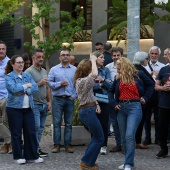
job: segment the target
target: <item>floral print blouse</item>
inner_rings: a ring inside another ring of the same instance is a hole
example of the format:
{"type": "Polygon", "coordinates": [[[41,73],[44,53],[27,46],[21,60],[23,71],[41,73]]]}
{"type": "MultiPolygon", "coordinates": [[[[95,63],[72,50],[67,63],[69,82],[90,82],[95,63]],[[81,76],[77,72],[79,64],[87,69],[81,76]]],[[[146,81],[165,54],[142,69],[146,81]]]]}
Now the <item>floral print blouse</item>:
{"type": "Polygon", "coordinates": [[[89,74],[87,77],[83,78],[81,78],[77,79],[76,84],[76,90],[78,97],[78,99],[80,103],[80,105],[84,105],[88,103],[91,103],[96,101],[96,97],[94,95],[93,91],[93,87],[95,83],[94,78],[92,74],[89,74]]]}

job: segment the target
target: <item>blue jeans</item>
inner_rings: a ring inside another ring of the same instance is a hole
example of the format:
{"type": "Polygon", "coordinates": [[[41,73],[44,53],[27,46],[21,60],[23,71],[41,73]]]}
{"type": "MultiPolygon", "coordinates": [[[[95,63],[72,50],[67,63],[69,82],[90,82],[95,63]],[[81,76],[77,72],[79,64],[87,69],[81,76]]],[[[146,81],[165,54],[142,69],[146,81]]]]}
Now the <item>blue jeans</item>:
{"type": "Polygon", "coordinates": [[[74,109],[74,100],[70,100],[70,99],[66,97],[66,98],[59,97],[53,96],[52,105],[53,124],[53,138],[54,144],[60,145],[61,139],[61,131],[62,115],[64,114],[65,129],[64,130],[64,145],[65,147],[69,145],[71,145],[72,137],[72,124],[74,109]]]}
{"type": "Polygon", "coordinates": [[[13,159],[15,160],[24,158],[27,160],[33,160],[38,159],[39,156],[37,152],[37,148],[38,148],[35,130],[35,125],[34,116],[33,112],[31,108],[27,109],[18,109],[7,107],[6,110],[8,117],[9,126],[11,133],[11,140],[13,152],[13,159]],[[22,133],[23,131],[24,143],[24,153],[22,150],[22,133]]]}
{"type": "Polygon", "coordinates": [[[41,140],[42,135],[45,125],[47,114],[47,104],[35,104],[33,109],[35,121],[36,133],[37,140],[38,146],[41,140]]]}
{"type": "Polygon", "coordinates": [[[116,143],[117,146],[121,147],[122,145],[121,137],[118,123],[117,116],[117,111],[115,111],[113,107],[110,107],[109,112],[110,120],[110,124],[112,124],[114,131],[114,132],[116,143]]]}
{"type": "Polygon", "coordinates": [[[121,136],[123,144],[123,148],[125,149],[125,166],[128,166],[133,167],[134,165],[134,156],[136,144],[135,137],[136,132],[142,117],[142,112],[141,103],[139,102],[131,102],[123,103],[124,102],[120,103],[121,109],[122,110],[118,110],[118,122],[121,136]]]}
{"type": "Polygon", "coordinates": [[[90,142],[86,150],[84,155],[81,160],[84,163],[90,166],[94,166],[95,163],[97,158],[100,151],[100,149],[104,141],[104,135],[102,127],[97,117],[96,112],[96,106],[91,106],[93,107],[89,107],[82,109],[80,109],[79,116],[80,119],[87,128],[88,128],[92,135],[91,135],[92,137],[90,142]]]}

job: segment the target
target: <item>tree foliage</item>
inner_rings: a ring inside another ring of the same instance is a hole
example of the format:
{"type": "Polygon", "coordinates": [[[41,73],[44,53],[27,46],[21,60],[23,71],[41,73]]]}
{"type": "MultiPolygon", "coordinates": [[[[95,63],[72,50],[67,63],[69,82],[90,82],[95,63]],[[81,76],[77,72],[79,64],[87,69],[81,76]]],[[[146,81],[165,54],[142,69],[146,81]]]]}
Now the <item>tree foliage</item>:
{"type": "MultiPolygon", "coordinates": [[[[55,3],[59,3],[59,0],[32,0],[31,4],[28,7],[31,11],[33,7],[38,7],[38,12],[34,14],[31,16],[25,15],[20,17],[16,20],[14,20],[13,24],[20,23],[22,27],[29,30],[31,35],[33,39],[37,41],[37,47],[45,50],[45,56],[48,57],[62,47],[63,47],[63,43],[67,43],[68,45],[67,47],[71,49],[73,48],[73,39],[76,33],[82,31],[82,29],[84,22],[84,18],[81,12],[81,10],[80,6],[76,6],[74,10],[75,11],[60,11],[60,17],[56,17],[56,8],[54,7],[55,3]],[[45,30],[46,24],[55,23],[59,22],[60,21],[61,28],[56,30],[52,34],[48,35],[45,30]],[[43,37],[42,41],[39,33],[36,32],[36,28],[40,29],[43,36],[43,37]],[[72,17],[72,12],[76,12],[77,13],[77,17],[76,19],[72,17]]],[[[30,43],[25,41],[24,45],[32,49],[36,48],[30,43]]],[[[68,1],[74,2],[78,1],[76,0],[70,0],[68,1]]]]}
{"type": "Polygon", "coordinates": [[[151,4],[152,7],[155,7],[160,9],[167,12],[166,13],[166,14],[159,18],[160,23],[161,22],[165,22],[170,23],[170,1],[168,0],[168,2],[166,3],[162,3],[164,2],[156,4],[151,4]]]}
{"type": "Polygon", "coordinates": [[[0,24],[9,20],[10,20],[11,16],[12,17],[11,13],[14,11],[18,9],[18,7],[23,5],[24,4],[24,0],[0,0],[0,24]]]}
{"type": "MultiPolygon", "coordinates": [[[[112,6],[107,9],[106,11],[109,15],[108,23],[97,30],[100,32],[106,29],[110,29],[109,39],[118,40],[118,41],[117,45],[122,39],[127,39],[127,2],[124,2],[124,0],[120,0],[118,1],[112,0],[112,6]]],[[[154,21],[160,18],[153,12],[154,7],[150,4],[150,0],[143,0],[141,1],[140,2],[140,38],[153,38],[153,34],[150,32],[153,32],[153,29],[154,21]]]]}

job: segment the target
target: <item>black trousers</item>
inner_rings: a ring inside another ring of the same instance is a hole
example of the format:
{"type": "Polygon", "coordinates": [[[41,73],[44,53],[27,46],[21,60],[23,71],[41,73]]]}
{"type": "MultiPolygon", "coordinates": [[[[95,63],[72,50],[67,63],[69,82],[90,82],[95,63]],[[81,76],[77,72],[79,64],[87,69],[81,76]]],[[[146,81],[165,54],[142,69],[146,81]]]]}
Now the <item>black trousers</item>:
{"type": "Polygon", "coordinates": [[[167,143],[168,136],[168,132],[170,120],[170,107],[169,109],[163,108],[159,108],[159,127],[160,141],[160,145],[161,149],[168,150],[167,143]]]}
{"type": "Polygon", "coordinates": [[[101,124],[103,130],[104,136],[104,142],[102,146],[107,146],[108,136],[108,128],[109,114],[109,104],[105,103],[103,103],[99,102],[100,107],[101,109],[101,113],[99,114],[97,114],[97,116],[101,124]]]}
{"type": "Polygon", "coordinates": [[[135,135],[136,140],[136,144],[140,144],[142,139],[142,133],[145,121],[146,117],[146,105],[142,105],[142,118],[140,123],[136,132],[136,137],[135,135]]]}

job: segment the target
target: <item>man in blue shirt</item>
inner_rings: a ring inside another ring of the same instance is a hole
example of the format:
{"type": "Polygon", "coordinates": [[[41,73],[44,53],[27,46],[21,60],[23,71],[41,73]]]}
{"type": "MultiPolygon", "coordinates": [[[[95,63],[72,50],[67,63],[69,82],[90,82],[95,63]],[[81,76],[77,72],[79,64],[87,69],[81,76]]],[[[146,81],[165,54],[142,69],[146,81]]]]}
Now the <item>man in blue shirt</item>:
{"type": "Polygon", "coordinates": [[[0,133],[4,139],[4,145],[1,147],[0,152],[3,153],[12,153],[12,148],[11,143],[10,145],[11,139],[10,132],[8,126],[8,121],[6,111],[6,99],[8,94],[7,93],[5,82],[5,75],[4,73],[6,65],[9,59],[6,55],[7,47],[5,42],[1,41],[0,42],[0,85],[1,83],[0,91],[0,133]]]}
{"type": "Polygon", "coordinates": [[[74,109],[74,100],[77,96],[76,92],[74,88],[74,77],[76,69],[76,67],[70,64],[70,51],[67,49],[62,49],[60,52],[59,61],[60,59],[60,64],[57,65],[51,68],[51,69],[48,76],[49,80],[49,86],[51,87],[52,91],[52,105],[53,125],[53,135],[54,147],[52,150],[53,153],[57,153],[60,152],[61,132],[62,115],[64,114],[65,129],[64,132],[64,141],[65,151],[71,153],[75,152],[74,151],[71,145],[72,126],[72,122],[74,109]]]}

